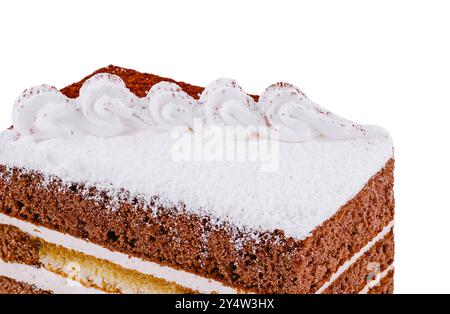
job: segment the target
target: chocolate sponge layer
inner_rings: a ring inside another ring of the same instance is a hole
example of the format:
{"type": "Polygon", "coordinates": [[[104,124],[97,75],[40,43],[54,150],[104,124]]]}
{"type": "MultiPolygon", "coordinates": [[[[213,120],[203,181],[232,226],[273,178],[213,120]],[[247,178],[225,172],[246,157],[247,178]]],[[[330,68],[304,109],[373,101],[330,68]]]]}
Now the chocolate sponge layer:
{"type": "Polygon", "coordinates": [[[25,233],[14,227],[0,224],[0,259],[9,262],[20,263],[30,265],[39,265],[39,247],[40,245],[38,240],[32,238],[25,233]]]}
{"type": "Polygon", "coordinates": [[[354,294],[359,292],[364,288],[368,280],[374,279],[370,275],[377,271],[382,271],[388,268],[393,263],[394,253],[394,237],[393,230],[384,237],[384,238],[380,240],[369,250],[364,254],[332,283],[324,292],[328,294],[354,294]]]}
{"type": "Polygon", "coordinates": [[[0,276],[0,294],[49,294],[52,292],[42,290],[35,287],[31,285],[17,281],[8,277],[0,276]]]}
{"type": "MultiPolygon", "coordinates": [[[[243,290],[264,293],[314,293],[345,262],[381,231],[394,217],[393,182],[394,159],[390,159],[355,197],[338,210],[336,214],[313,231],[311,236],[301,241],[286,237],[281,230],[258,235],[258,241],[243,232],[224,226],[217,228],[210,220],[182,210],[182,205],[178,208],[159,208],[157,216],[145,210],[133,199],[124,200],[117,211],[109,209],[109,199],[105,194],[92,188],[88,191],[91,198],[84,198],[80,192],[85,190],[82,182],[67,186],[57,179],[43,185],[43,176],[37,172],[0,166],[0,212],[39,225],[91,241],[107,248],[151,261],[192,272],[243,290]]],[[[131,90],[139,96],[143,96],[153,84],[168,79],[111,66],[99,70],[94,73],[107,72],[120,76],[131,90]]],[[[191,97],[199,94],[203,88],[184,83],[178,83],[191,97]]],[[[69,97],[77,97],[81,82],[61,90],[69,97]]],[[[154,195],[155,205],[158,196],[154,195]]]]}

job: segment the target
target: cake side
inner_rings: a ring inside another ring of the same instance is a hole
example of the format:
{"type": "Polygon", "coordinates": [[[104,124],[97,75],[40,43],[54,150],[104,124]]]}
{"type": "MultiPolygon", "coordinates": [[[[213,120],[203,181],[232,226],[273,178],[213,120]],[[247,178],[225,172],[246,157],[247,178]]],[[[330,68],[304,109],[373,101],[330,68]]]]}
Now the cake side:
{"type": "MultiPolygon", "coordinates": [[[[133,270],[123,268],[105,260],[101,260],[57,245],[52,244],[21,231],[15,227],[0,224],[0,230],[7,238],[14,239],[18,234],[20,238],[17,244],[35,243],[36,252],[39,257],[37,261],[28,265],[16,262],[26,260],[27,252],[14,250],[15,244],[4,247],[8,252],[4,260],[0,255],[0,293],[39,293],[43,292],[72,293],[182,293],[190,292],[176,284],[142,274],[133,270]],[[86,290],[78,288],[80,284],[84,286],[86,290]],[[31,278],[41,277],[37,282],[31,278]],[[48,277],[54,281],[41,280],[48,277]],[[14,268],[19,268],[22,273],[18,273],[14,268]],[[59,283],[59,287],[55,287],[55,280],[59,283]],[[8,272],[9,268],[13,272],[8,272]],[[23,273],[29,274],[24,276],[23,273]]],[[[393,271],[385,271],[391,268],[393,240],[391,232],[380,239],[345,272],[333,282],[326,292],[353,294],[358,293],[387,293],[391,290],[384,283],[393,271]],[[364,269],[364,265],[372,265],[375,263],[384,270],[380,276],[371,268],[364,269]]]]}
{"type": "Polygon", "coordinates": [[[314,230],[311,236],[302,241],[287,238],[280,232],[263,234],[258,242],[241,233],[231,232],[225,228],[214,229],[210,221],[191,214],[182,214],[170,208],[159,208],[159,215],[155,218],[150,211],[138,210],[125,201],[118,211],[108,211],[107,198],[102,202],[83,199],[78,192],[78,186],[66,187],[56,182],[41,189],[42,177],[38,174],[23,173],[19,170],[14,170],[11,177],[6,176],[6,167],[0,167],[0,171],[3,175],[0,181],[0,211],[5,214],[84,239],[116,251],[192,272],[244,290],[271,293],[311,293],[317,289],[348,259],[379,233],[393,218],[393,161],[390,161],[383,170],[373,177],[359,194],[343,207],[329,220],[314,230]],[[209,235],[205,244],[204,233],[209,235]]]}
{"type": "Polygon", "coordinates": [[[323,293],[330,294],[342,294],[357,293],[362,292],[368,281],[374,280],[377,274],[389,268],[394,262],[394,234],[392,230],[387,235],[377,242],[371,249],[366,252],[353,264],[325,289],[324,288],[323,293]]]}

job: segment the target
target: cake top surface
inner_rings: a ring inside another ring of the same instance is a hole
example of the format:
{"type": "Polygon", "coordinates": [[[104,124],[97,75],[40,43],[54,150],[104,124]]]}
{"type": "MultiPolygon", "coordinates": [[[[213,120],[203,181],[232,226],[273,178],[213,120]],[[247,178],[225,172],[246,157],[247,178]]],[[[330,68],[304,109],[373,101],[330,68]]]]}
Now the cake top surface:
{"type": "Polygon", "coordinates": [[[113,198],[123,188],[133,196],[148,198],[158,196],[161,201],[172,207],[183,204],[184,210],[210,218],[218,224],[227,223],[244,231],[257,232],[280,230],[290,237],[302,240],[359,192],[373,175],[380,170],[393,155],[391,138],[386,131],[377,127],[359,125],[341,118],[315,104],[296,88],[284,83],[270,86],[260,97],[247,95],[233,80],[220,79],[203,88],[155,76],[110,66],[97,72],[113,73],[121,77],[99,74],[62,90],[65,96],[50,86],[41,86],[25,91],[15,104],[13,116],[14,127],[0,134],[0,164],[37,171],[49,177],[56,176],[68,185],[80,182],[106,192],[113,198]]]}

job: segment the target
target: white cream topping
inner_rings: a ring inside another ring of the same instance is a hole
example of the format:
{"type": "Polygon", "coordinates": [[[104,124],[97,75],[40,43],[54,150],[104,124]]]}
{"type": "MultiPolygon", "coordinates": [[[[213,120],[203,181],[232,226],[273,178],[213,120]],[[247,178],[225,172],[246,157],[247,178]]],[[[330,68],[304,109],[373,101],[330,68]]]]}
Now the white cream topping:
{"type": "Polygon", "coordinates": [[[142,110],[141,100],[127,89],[123,81],[117,76],[106,74],[99,74],[86,81],[80,90],[80,96],[75,100],[67,98],[54,87],[45,85],[29,88],[16,100],[12,116],[14,128],[17,132],[23,135],[30,135],[37,139],[60,138],[66,138],[77,135],[92,135],[102,137],[113,137],[141,130],[147,128],[148,124],[142,120],[142,110]]]}
{"type": "Polygon", "coordinates": [[[16,263],[9,263],[0,259],[0,276],[4,276],[15,280],[24,283],[31,285],[41,290],[50,291],[56,294],[105,294],[102,290],[83,286],[82,284],[52,272],[44,268],[40,268],[24,264],[16,263]]]}
{"type": "Polygon", "coordinates": [[[243,90],[237,83],[235,80],[227,79],[220,79],[213,82],[206,87],[199,100],[200,104],[204,106],[206,120],[210,125],[227,126],[255,126],[262,125],[264,121],[262,115],[258,110],[257,103],[247,94],[243,90]]]}
{"type": "Polygon", "coordinates": [[[150,123],[154,129],[162,131],[170,131],[174,126],[183,125],[190,129],[193,129],[194,119],[197,115],[198,107],[197,102],[180,88],[177,84],[168,82],[161,82],[152,86],[143,104],[143,114],[147,114],[150,123]]]}
{"type": "Polygon", "coordinates": [[[267,88],[265,92],[260,96],[259,105],[263,111],[268,122],[279,132],[279,136],[281,140],[289,142],[301,142],[308,141],[320,136],[330,139],[339,140],[378,137],[386,137],[389,135],[382,128],[374,126],[363,126],[342,118],[322,108],[307,98],[305,94],[296,87],[286,83],[277,83],[267,88]]]}
{"type": "Polygon", "coordinates": [[[279,132],[280,139],[291,142],[297,142],[309,141],[321,134],[313,128],[308,122],[307,117],[304,112],[308,105],[314,108],[313,104],[307,100],[306,96],[297,88],[291,85],[279,83],[271,86],[263,93],[260,99],[261,106],[264,113],[271,126],[279,132]]]}
{"type": "Polygon", "coordinates": [[[204,119],[209,126],[247,126],[251,127],[264,126],[272,127],[278,132],[280,141],[299,142],[309,141],[319,136],[331,139],[352,139],[389,136],[382,128],[371,126],[366,127],[341,118],[321,108],[306,97],[298,88],[286,83],[280,83],[269,86],[256,103],[233,79],[218,79],[207,86],[198,101],[189,96],[175,83],[162,82],[153,86],[145,98],[139,98],[130,91],[119,77],[108,74],[97,74],[85,82],[80,91],[80,96],[76,99],[70,99],[61,94],[56,88],[45,85],[34,87],[27,90],[16,101],[13,112],[13,124],[16,131],[23,135],[32,135],[35,139],[66,138],[73,135],[92,135],[100,137],[113,137],[149,129],[160,131],[167,131],[180,125],[192,130],[194,118],[204,119]]]}

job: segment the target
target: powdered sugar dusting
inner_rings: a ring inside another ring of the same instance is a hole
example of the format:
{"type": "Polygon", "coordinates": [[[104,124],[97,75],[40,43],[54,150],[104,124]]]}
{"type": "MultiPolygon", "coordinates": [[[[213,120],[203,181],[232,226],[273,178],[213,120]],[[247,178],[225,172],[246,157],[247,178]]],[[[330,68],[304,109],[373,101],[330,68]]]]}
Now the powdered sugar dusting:
{"type": "Polygon", "coordinates": [[[366,183],[392,156],[392,143],[390,137],[343,140],[329,140],[319,137],[301,144],[280,143],[280,165],[278,171],[263,173],[258,162],[217,162],[173,161],[170,154],[173,141],[169,133],[157,133],[150,131],[110,138],[91,136],[75,136],[68,139],[51,139],[44,141],[36,141],[30,136],[18,136],[14,129],[0,133],[0,164],[41,173],[45,179],[43,184],[52,184],[56,178],[67,187],[80,182],[85,188],[80,193],[94,201],[98,195],[89,195],[89,186],[108,194],[111,210],[118,210],[120,202],[136,199],[135,203],[156,214],[160,205],[185,211],[210,218],[212,223],[218,226],[226,224],[247,234],[257,240],[257,234],[282,230],[288,238],[303,239],[309,235],[313,229],[332,216],[338,209],[359,192],[366,183]]]}

